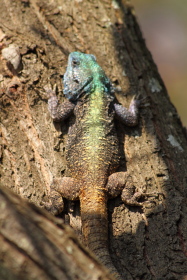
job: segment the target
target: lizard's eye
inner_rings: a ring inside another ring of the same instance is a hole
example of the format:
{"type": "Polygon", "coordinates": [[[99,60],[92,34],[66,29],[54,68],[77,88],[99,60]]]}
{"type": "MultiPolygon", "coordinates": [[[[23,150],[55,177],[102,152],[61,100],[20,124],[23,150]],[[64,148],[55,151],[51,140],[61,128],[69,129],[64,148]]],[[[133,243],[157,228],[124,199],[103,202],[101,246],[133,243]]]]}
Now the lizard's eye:
{"type": "Polygon", "coordinates": [[[79,84],[79,81],[76,79],[73,80],[73,81],[78,84],[79,84]]]}
{"type": "Polygon", "coordinates": [[[72,61],[72,66],[76,66],[80,64],[78,60],[74,59],[72,61]]]}

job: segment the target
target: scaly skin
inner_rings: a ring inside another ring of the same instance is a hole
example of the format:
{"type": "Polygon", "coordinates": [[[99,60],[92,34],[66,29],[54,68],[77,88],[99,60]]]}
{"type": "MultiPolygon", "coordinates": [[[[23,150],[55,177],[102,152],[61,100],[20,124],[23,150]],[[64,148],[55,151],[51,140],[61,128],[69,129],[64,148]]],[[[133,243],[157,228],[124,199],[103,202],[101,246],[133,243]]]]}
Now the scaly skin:
{"type": "Polygon", "coordinates": [[[51,193],[52,197],[52,203],[49,208],[55,213],[61,211],[63,207],[61,196],[71,200],[80,199],[81,210],[82,228],[85,243],[97,256],[106,267],[119,279],[119,274],[113,265],[108,252],[108,230],[107,201],[109,196],[117,196],[123,189],[122,198],[125,203],[134,204],[140,204],[131,198],[127,198],[125,189],[126,175],[123,171],[114,173],[119,164],[119,156],[118,141],[114,123],[114,117],[116,116],[127,125],[133,126],[137,124],[138,106],[139,102],[135,100],[132,101],[129,110],[114,102],[113,89],[109,79],[106,76],[102,68],[98,65],[94,56],[77,52],[69,54],[68,66],[64,78],[64,94],[69,100],[60,105],[54,92],[48,89],[47,91],[49,99],[49,110],[53,119],[56,121],[65,120],[73,111],[75,115],[75,122],[70,128],[68,134],[68,140],[66,149],[67,165],[70,176],[54,180],[51,193]]]}

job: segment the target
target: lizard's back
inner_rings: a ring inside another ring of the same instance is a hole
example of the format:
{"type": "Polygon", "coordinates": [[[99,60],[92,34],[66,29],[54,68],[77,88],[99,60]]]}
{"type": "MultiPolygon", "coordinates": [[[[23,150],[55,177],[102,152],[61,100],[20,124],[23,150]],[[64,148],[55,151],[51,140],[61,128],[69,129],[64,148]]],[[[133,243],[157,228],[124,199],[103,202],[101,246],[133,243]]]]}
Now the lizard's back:
{"type": "Polygon", "coordinates": [[[116,168],[118,166],[119,162],[118,141],[114,124],[114,109],[111,102],[102,92],[96,91],[86,100],[80,100],[76,106],[74,113],[76,117],[75,122],[69,130],[68,135],[68,140],[66,148],[66,153],[68,168],[71,176],[79,180],[91,184],[95,182],[99,184],[105,184],[108,177],[116,168]]]}

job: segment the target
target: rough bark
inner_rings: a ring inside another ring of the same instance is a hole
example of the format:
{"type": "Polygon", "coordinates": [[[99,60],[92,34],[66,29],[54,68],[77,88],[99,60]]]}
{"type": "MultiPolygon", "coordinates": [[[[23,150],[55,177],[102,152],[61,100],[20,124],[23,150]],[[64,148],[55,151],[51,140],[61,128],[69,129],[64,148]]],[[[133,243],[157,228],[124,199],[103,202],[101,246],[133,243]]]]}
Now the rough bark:
{"type": "MultiPolygon", "coordinates": [[[[12,42],[20,48],[22,65],[19,64],[19,57],[17,57],[17,63],[2,52],[0,69],[1,87],[1,124],[3,147],[1,155],[1,180],[3,184],[12,189],[21,196],[40,206],[43,200],[47,200],[48,191],[52,179],[64,174],[66,165],[64,157],[64,153],[68,123],[64,123],[55,128],[50,118],[47,108],[47,102],[43,89],[50,78],[51,84],[58,84],[59,98],[63,101],[62,92],[61,76],[65,71],[68,53],[76,50],[94,54],[99,62],[118,90],[116,96],[122,105],[127,106],[134,95],[140,93],[145,107],[141,108],[139,125],[135,128],[127,128],[117,122],[122,154],[120,170],[127,170],[129,177],[136,187],[148,193],[155,193],[142,200],[144,204],[143,208],[125,206],[119,198],[109,201],[109,223],[110,249],[112,260],[123,277],[128,280],[137,279],[187,279],[187,216],[186,197],[187,175],[187,145],[186,136],[177,113],[170,101],[165,88],[150,54],[146,47],[132,9],[127,2],[123,1],[55,1],[17,1],[3,0],[0,6],[1,18],[0,22],[1,28],[0,38],[1,42],[1,49],[6,49],[12,42]]],[[[65,217],[76,230],[80,231],[78,204],[72,205],[67,205],[65,217]]]]}

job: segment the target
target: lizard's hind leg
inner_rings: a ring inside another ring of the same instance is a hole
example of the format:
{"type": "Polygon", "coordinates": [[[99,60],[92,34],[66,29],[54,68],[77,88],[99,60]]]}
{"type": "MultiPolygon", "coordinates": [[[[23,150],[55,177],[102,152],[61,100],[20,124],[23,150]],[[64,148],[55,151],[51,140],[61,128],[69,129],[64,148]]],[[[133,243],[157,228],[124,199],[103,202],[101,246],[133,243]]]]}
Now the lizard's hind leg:
{"type": "Polygon", "coordinates": [[[108,179],[108,184],[107,182],[106,188],[109,198],[113,198],[116,197],[121,194],[121,198],[123,202],[127,205],[138,206],[142,206],[142,203],[137,201],[142,197],[146,195],[142,192],[138,191],[137,192],[134,186],[130,180],[127,175],[127,172],[117,172],[112,174],[111,174],[108,179]]]}
{"type": "Polygon", "coordinates": [[[50,202],[45,202],[44,206],[46,210],[47,210],[53,214],[53,215],[57,215],[62,212],[64,208],[63,197],[69,200],[77,200],[79,197],[79,192],[80,188],[77,180],[70,177],[65,177],[61,178],[58,178],[53,181],[50,187],[50,202]]]}

